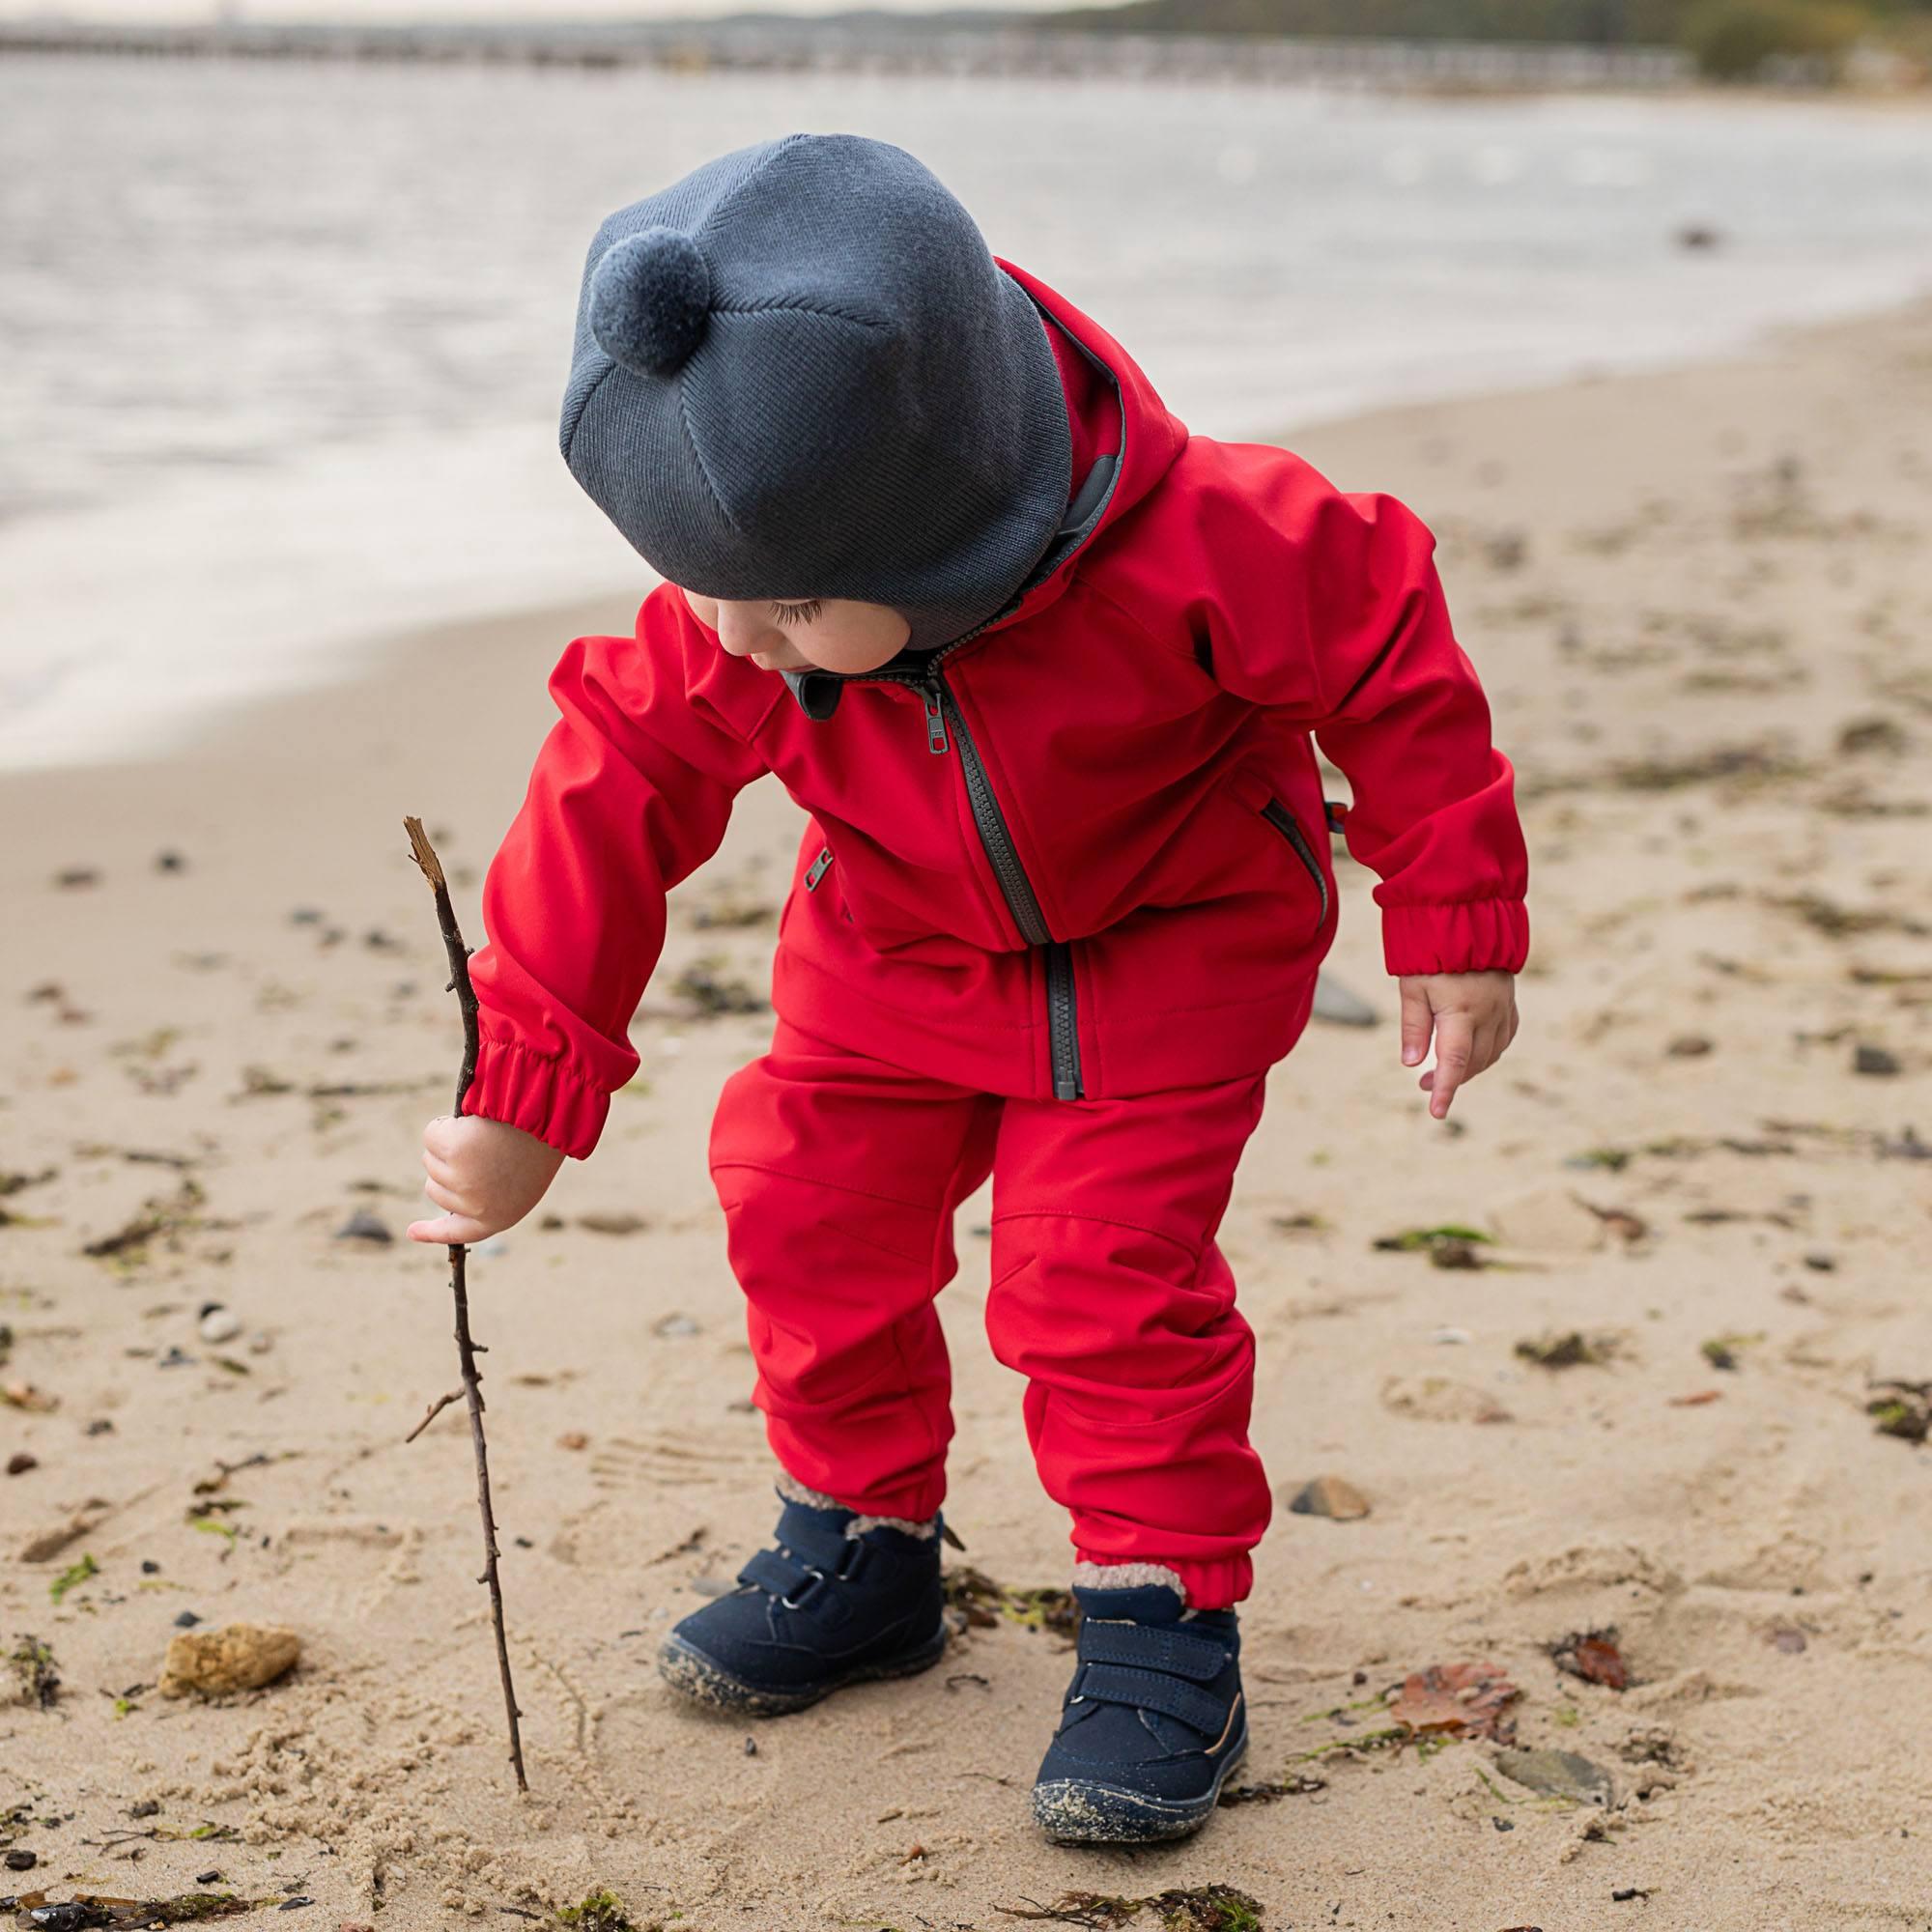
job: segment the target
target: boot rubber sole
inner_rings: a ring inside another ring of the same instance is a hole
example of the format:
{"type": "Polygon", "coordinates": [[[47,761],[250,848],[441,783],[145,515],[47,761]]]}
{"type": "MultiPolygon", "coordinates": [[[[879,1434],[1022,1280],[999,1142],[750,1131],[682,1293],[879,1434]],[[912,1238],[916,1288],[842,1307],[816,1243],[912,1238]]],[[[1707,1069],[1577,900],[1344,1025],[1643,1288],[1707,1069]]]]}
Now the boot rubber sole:
{"type": "Polygon", "coordinates": [[[1057,1779],[1037,1783],[1032,1798],[1035,1821],[1053,1842],[1068,1844],[1117,1844],[1154,1843],[1182,1838],[1199,1830],[1216,1808],[1224,1783],[1246,1755],[1247,1740],[1244,1735],[1221,1765],[1210,1791],[1197,1799],[1168,1800],[1095,1779],[1057,1779]]]}
{"type": "Polygon", "coordinates": [[[660,1675],[669,1688],[691,1701],[706,1707],[754,1717],[778,1717],[810,1708],[839,1690],[860,1683],[911,1677],[933,1667],[945,1653],[948,1634],[943,1622],[935,1636],[916,1649],[880,1662],[858,1665],[810,1687],[782,1690],[755,1686],[732,1674],[680,1635],[670,1635],[660,1649],[657,1660],[660,1675]]]}

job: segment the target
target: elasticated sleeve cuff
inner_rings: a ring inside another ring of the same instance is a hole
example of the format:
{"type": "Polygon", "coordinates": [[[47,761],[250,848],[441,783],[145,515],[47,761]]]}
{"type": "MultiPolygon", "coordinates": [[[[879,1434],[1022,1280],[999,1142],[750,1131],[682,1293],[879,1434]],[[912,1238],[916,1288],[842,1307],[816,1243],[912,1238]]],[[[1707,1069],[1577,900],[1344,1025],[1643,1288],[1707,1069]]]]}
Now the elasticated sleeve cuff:
{"type": "Polygon", "coordinates": [[[584,1079],[560,1059],[540,1054],[521,1044],[485,1034],[480,1040],[477,1065],[463,1107],[464,1114],[493,1120],[520,1128],[569,1156],[582,1159],[594,1149],[609,1111],[610,1094],[584,1079]]]}
{"type": "Polygon", "coordinates": [[[1465,973],[1489,970],[1520,972],[1528,952],[1529,925],[1526,905],[1520,899],[1492,898],[1452,903],[1396,906],[1383,908],[1383,937],[1387,970],[1392,977],[1465,973]]]}

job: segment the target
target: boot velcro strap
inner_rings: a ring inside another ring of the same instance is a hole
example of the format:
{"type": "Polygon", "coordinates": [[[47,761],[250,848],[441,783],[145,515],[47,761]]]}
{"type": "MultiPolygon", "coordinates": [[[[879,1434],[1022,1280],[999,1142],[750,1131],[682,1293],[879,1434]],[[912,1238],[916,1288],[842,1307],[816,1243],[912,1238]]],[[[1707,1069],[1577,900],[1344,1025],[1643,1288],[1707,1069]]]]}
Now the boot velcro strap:
{"type": "Polygon", "coordinates": [[[1224,1729],[1228,1714],[1226,1702],[1190,1684],[1156,1671],[1091,1663],[1084,1665],[1072,1692],[1073,1698],[1122,1705],[1172,1717],[1211,1738],[1224,1729]]]}
{"type": "Polygon", "coordinates": [[[848,1555],[848,1541],[842,1526],[830,1527],[818,1520],[818,1514],[799,1505],[787,1503],[781,1512],[776,1533],[777,1542],[811,1568],[829,1572],[838,1570],[848,1555]]]}
{"type": "Polygon", "coordinates": [[[818,1573],[807,1565],[778,1550],[768,1548],[759,1550],[752,1556],[738,1575],[739,1584],[753,1586],[782,1600],[795,1600],[818,1573]]]}
{"type": "Polygon", "coordinates": [[[1081,1626],[1078,1644],[1082,1661],[1157,1671],[1202,1683],[1213,1682],[1228,1665],[1228,1649],[1214,1638],[1177,1628],[1166,1628],[1134,1623],[1087,1620],[1081,1626]]]}

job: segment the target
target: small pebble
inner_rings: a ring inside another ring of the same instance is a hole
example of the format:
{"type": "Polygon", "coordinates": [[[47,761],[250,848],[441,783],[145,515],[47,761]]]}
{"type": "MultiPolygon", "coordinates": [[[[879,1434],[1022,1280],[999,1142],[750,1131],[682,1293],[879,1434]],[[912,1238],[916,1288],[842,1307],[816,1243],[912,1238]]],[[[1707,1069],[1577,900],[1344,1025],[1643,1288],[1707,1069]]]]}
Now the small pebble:
{"type": "Polygon", "coordinates": [[[661,1337],[681,1337],[696,1335],[700,1332],[699,1325],[689,1317],[681,1314],[673,1314],[664,1318],[654,1325],[654,1332],[661,1337]]]}
{"type": "Polygon", "coordinates": [[[185,869],[186,864],[185,857],[178,851],[167,849],[157,854],[154,863],[156,870],[164,873],[180,873],[185,869]]]}
{"type": "Polygon", "coordinates": [[[360,1240],[381,1245],[390,1244],[394,1238],[392,1233],[383,1221],[367,1208],[357,1208],[336,1232],[335,1238],[343,1240],[360,1240]]]}
{"type": "Polygon", "coordinates": [[[747,1736],[744,1741],[744,1754],[748,1756],[756,1756],[758,1747],[754,1738],[747,1736]]]}
{"type": "Polygon", "coordinates": [[[199,1625],[204,1620],[192,1610],[183,1609],[174,1620],[175,1627],[182,1629],[190,1629],[199,1625]]]}
{"type": "Polygon", "coordinates": [[[141,1572],[145,1575],[155,1575],[159,1574],[161,1566],[155,1559],[143,1559],[140,1565],[141,1572]]]}
{"type": "Polygon", "coordinates": [[[5,1859],[6,1868],[11,1871],[21,1872],[32,1870],[38,1862],[37,1854],[30,1850],[19,1849],[7,1852],[5,1859]]]}
{"type": "Polygon", "coordinates": [[[197,1875],[194,1882],[198,1885],[209,1885],[220,1882],[222,1875],[218,1869],[212,1869],[197,1875]]]}
{"type": "Polygon", "coordinates": [[[24,1451],[16,1451],[9,1459],[6,1465],[6,1472],[10,1477],[23,1474],[39,1466],[37,1458],[24,1451]]]}
{"type": "Polygon", "coordinates": [[[161,1368],[170,1368],[192,1364],[195,1358],[187,1354],[177,1346],[171,1346],[163,1356],[159,1358],[156,1365],[161,1368]]]}
{"type": "Polygon", "coordinates": [[[1882,1077],[1895,1076],[1903,1070],[1898,1057],[1885,1048],[1861,1042],[1855,1050],[1852,1069],[1856,1074],[1882,1077]]]}
{"type": "Polygon", "coordinates": [[[242,1331],[242,1323],[233,1311],[217,1304],[203,1315],[198,1324],[198,1331],[202,1340],[210,1345],[220,1345],[235,1339],[242,1331]]]}
{"type": "Polygon", "coordinates": [[[1462,1346],[1468,1345],[1472,1339],[1470,1332],[1463,1328],[1451,1326],[1443,1326],[1433,1331],[1429,1340],[1437,1345],[1462,1346]]]}
{"type": "Polygon", "coordinates": [[[1289,1509],[1295,1514],[1323,1517],[1338,1520],[1350,1520],[1366,1517],[1370,1512],[1369,1500],[1354,1487],[1339,1476],[1325,1475],[1307,1482],[1290,1500],[1289,1509]]]}

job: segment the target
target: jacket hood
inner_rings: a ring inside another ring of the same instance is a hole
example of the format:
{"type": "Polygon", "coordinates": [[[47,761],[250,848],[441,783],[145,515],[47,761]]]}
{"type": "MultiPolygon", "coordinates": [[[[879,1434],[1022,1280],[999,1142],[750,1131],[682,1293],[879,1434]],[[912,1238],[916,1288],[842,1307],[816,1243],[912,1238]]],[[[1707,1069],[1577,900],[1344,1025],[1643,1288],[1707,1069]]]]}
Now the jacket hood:
{"type": "Polygon", "coordinates": [[[1036,304],[1107,377],[1121,412],[1118,453],[1103,459],[1081,487],[1063,528],[1013,605],[984,627],[991,629],[1031,616],[1056,599],[1065,588],[1073,563],[1094,541],[1130,513],[1159,484],[1188,440],[1188,430],[1166,407],[1149,378],[1114,337],[1047,284],[1003,259],[999,264],[1036,304]]]}
{"type": "MultiPolygon", "coordinates": [[[[998,267],[1021,289],[1051,327],[1056,326],[1104,376],[1120,417],[1117,450],[1098,458],[1078,487],[1057,532],[1021,588],[1003,610],[966,635],[973,638],[1027,619],[1051,606],[1064,592],[1082,554],[1151,494],[1172,467],[1189,438],[1187,428],[1166,407],[1144,371],[1108,332],[1041,280],[997,257],[998,267]]],[[[803,713],[817,721],[829,719],[836,711],[843,686],[881,672],[849,675],[821,670],[781,672],[803,713]]],[[[904,669],[931,653],[909,651],[882,669],[904,669]]]]}

